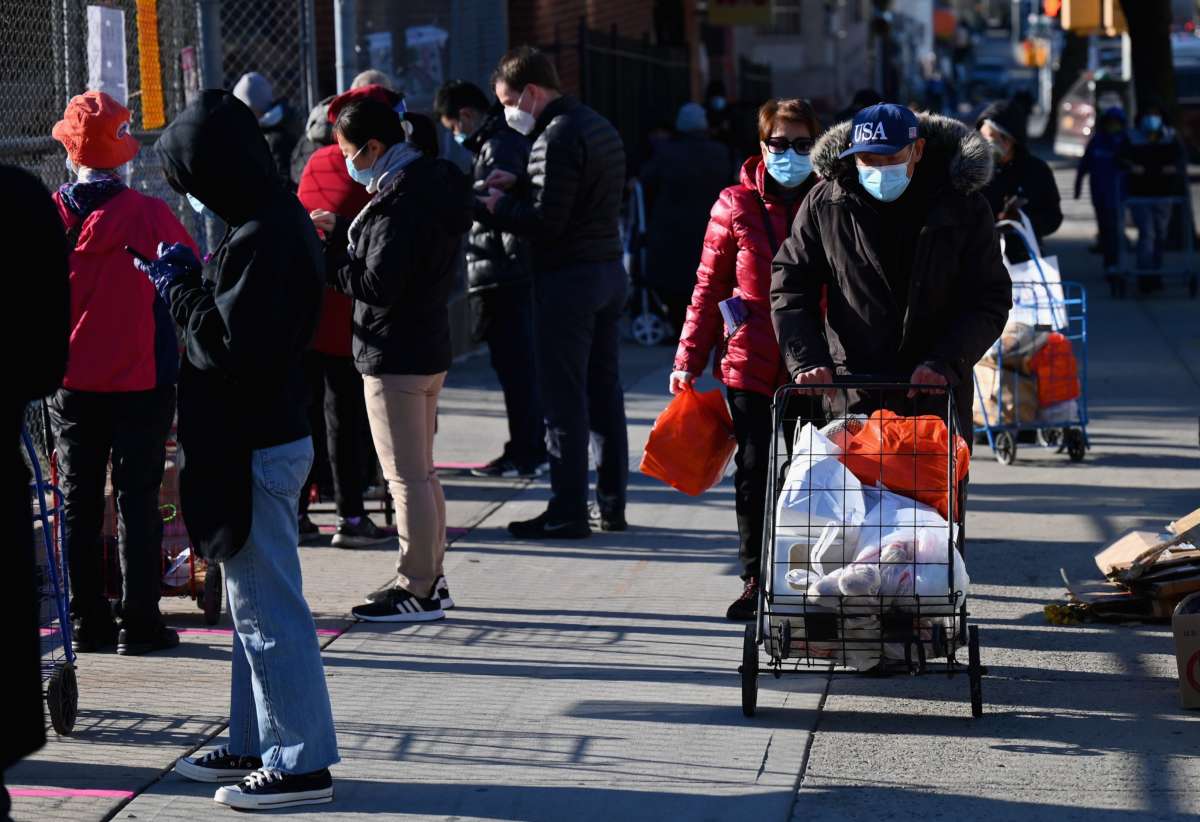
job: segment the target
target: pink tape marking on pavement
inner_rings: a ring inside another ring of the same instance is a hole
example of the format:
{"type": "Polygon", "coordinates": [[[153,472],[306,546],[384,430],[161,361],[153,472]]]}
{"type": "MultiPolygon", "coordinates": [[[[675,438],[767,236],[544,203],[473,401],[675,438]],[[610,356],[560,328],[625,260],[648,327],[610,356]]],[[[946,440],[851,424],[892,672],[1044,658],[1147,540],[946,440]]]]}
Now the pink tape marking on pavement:
{"type": "MultiPolygon", "coordinates": [[[[176,631],[182,635],[190,634],[213,635],[232,635],[232,629],[222,628],[183,628],[176,631]]],[[[347,629],[323,629],[317,628],[316,633],[320,636],[339,636],[347,629]]]]}
{"type": "Polygon", "coordinates": [[[9,794],[14,797],[43,798],[60,798],[83,797],[117,799],[129,799],[135,796],[133,791],[105,789],[44,788],[9,788],[9,794]]]}
{"type": "Polygon", "coordinates": [[[469,529],[461,527],[446,527],[446,533],[448,538],[455,538],[463,536],[469,533],[469,529]]]}
{"type": "Polygon", "coordinates": [[[457,461],[448,461],[444,462],[435,463],[435,469],[454,470],[469,470],[484,467],[485,463],[457,461]]]}

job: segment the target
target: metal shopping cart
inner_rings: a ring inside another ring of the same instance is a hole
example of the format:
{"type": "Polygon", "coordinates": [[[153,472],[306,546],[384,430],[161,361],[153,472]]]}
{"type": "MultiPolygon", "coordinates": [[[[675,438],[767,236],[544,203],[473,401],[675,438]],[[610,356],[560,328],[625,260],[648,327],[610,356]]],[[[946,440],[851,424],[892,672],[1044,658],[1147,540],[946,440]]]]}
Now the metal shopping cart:
{"type": "Polygon", "coordinates": [[[1010,465],[1016,460],[1018,444],[1025,434],[1042,447],[1066,453],[1073,462],[1082,461],[1091,445],[1088,436],[1088,375],[1087,291],[1081,283],[1061,280],[1053,258],[1041,258],[1028,224],[1004,220],[996,226],[1017,236],[1029,252],[1030,261],[1012,270],[1012,309],[1003,334],[974,369],[974,431],[978,441],[986,441],[1001,464],[1010,465]]]}
{"type": "Polygon", "coordinates": [[[968,674],[972,715],[983,714],[979,629],[968,623],[964,520],[965,475],[969,459],[966,441],[958,434],[953,394],[945,387],[909,398],[910,384],[838,377],[833,384],[812,387],[827,393],[824,404],[815,403],[796,386],[785,386],[776,393],[770,472],[779,482],[768,494],[758,618],[745,629],[741,670],[742,712],[749,717],[756,712],[759,675],[801,672],[925,673],[968,674]],[[760,649],[767,657],[766,667],[760,666],[760,649]],[[967,648],[966,666],[958,657],[967,648]]]}
{"type": "Polygon", "coordinates": [[[1200,288],[1195,250],[1195,230],[1190,195],[1122,198],[1116,211],[1117,263],[1107,275],[1112,297],[1125,298],[1131,282],[1140,291],[1155,281],[1164,286],[1169,282],[1174,281],[1185,286],[1191,298],[1195,298],[1200,288]],[[1125,231],[1126,219],[1130,214],[1138,224],[1138,246],[1144,246],[1137,254],[1130,255],[1125,231]],[[1157,244],[1142,236],[1144,231],[1162,235],[1157,244]],[[1178,235],[1171,249],[1166,248],[1171,234],[1178,235]]]}
{"type": "Polygon", "coordinates": [[[77,716],[78,694],[68,601],[69,577],[64,517],[64,498],[57,485],[43,481],[42,464],[29,432],[23,428],[22,441],[33,476],[31,488],[34,504],[35,555],[36,583],[38,589],[42,679],[45,685],[45,696],[51,724],[56,733],[65,736],[71,733],[77,716]]]}

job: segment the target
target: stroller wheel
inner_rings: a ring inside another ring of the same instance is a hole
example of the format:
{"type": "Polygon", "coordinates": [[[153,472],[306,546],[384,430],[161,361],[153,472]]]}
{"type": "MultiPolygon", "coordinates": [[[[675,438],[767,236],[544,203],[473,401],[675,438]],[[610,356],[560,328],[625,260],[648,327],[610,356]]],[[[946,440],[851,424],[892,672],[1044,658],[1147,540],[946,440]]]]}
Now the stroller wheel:
{"type": "Polygon", "coordinates": [[[668,331],[667,325],[663,319],[652,313],[640,313],[632,319],[632,334],[635,341],[642,346],[651,347],[661,344],[666,338],[668,331]]]}

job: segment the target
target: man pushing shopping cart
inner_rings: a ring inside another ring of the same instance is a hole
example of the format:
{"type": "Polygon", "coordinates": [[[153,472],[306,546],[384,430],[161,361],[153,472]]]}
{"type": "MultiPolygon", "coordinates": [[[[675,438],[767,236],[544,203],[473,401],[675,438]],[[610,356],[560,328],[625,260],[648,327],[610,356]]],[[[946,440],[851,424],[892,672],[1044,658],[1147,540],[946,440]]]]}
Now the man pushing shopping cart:
{"type": "MultiPolygon", "coordinates": [[[[881,104],[861,110],[851,122],[832,127],[813,148],[813,163],[823,181],[808,195],[774,263],[772,282],[772,319],[789,372],[800,385],[829,385],[834,375],[875,375],[911,383],[915,386],[895,399],[901,402],[924,387],[949,386],[955,395],[959,430],[971,431],[972,368],[1002,332],[1011,304],[1010,279],[1002,261],[991,210],[979,191],[992,175],[992,153],[983,138],[955,120],[935,115],[917,115],[896,104],[881,104]],[[827,292],[827,313],[823,322],[819,302],[827,292]]],[[[849,392],[849,404],[861,406],[869,398],[849,392]]],[[[869,414],[873,407],[832,408],[869,414]]],[[[840,392],[822,391],[835,403],[840,392]]]]}

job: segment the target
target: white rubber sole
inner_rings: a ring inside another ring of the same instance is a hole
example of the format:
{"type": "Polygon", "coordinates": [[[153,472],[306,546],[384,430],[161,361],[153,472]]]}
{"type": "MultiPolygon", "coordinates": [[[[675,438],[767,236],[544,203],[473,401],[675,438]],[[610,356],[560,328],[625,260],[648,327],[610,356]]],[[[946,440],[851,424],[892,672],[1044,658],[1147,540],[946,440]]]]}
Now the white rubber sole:
{"type": "Polygon", "coordinates": [[[304,805],[329,803],[333,801],[333,791],[332,787],[310,791],[297,792],[285,795],[265,796],[253,796],[242,793],[239,789],[223,787],[217,790],[213,801],[233,808],[250,810],[283,808],[304,805]]]}
{"type": "Polygon", "coordinates": [[[218,771],[214,769],[200,767],[186,759],[179,759],[174,766],[174,772],[191,781],[205,783],[235,783],[241,781],[252,772],[251,770],[241,771],[218,771]]]}

